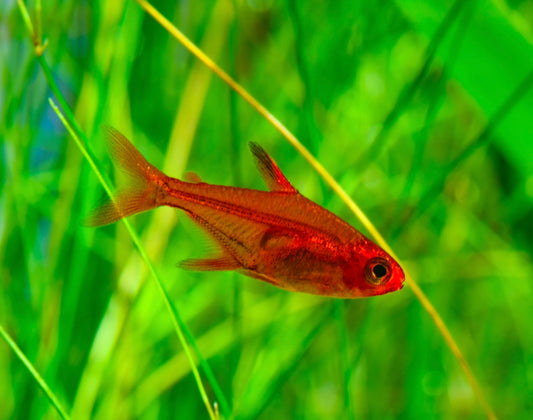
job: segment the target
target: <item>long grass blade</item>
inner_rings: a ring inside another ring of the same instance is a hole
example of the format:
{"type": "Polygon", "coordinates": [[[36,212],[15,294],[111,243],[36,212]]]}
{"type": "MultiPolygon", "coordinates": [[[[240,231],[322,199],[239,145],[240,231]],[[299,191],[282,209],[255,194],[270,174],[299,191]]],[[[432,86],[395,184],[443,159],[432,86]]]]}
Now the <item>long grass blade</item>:
{"type": "MultiPolygon", "coordinates": [[[[80,150],[90,165],[107,194],[113,199],[113,194],[108,183],[100,171],[86,146],[86,138],[73,115],[71,110],[56,84],[46,61],[43,55],[44,47],[41,42],[40,36],[35,30],[28,12],[23,1],[17,0],[24,22],[33,41],[36,56],[51,89],[64,110],[66,118],[50,98],[50,104],[75,141],[80,150]]],[[[124,220],[124,224],[156,283],[171,317],[174,328],[184,349],[201,396],[211,419],[215,419],[216,417],[201,379],[183,332],[184,324],[176,309],[172,304],[168,294],[152,263],[133,228],[128,220],[124,220]]],[[[3,339],[7,337],[2,329],[3,339]]],[[[45,385],[41,378],[40,386],[45,385]]],[[[52,400],[53,405],[58,399],[52,400]]],[[[40,12],[40,1],[38,9],[40,12]]],[[[38,27],[40,32],[40,21],[38,27]]]]}
{"type": "MultiPolygon", "coordinates": [[[[277,129],[310,164],[356,216],[379,245],[394,257],[401,262],[380,233],[365,214],[329,173],[284,125],[275,117],[249,93],[232,78],[191,41],[155,8],[145,0],[136,0],[139,5],[186,48],[210,69],[232,89],[236,92],[262,116],[277,129]]],[[[441,317],[412,276],[405,270],[406,282],[429,315],[440,332],[453,355],[458,361],[482,408],[489,419],[495,419],[496,417],[490,405],[486,399],[476,378],[462,353],[441,317]]]]}
{"type": "Polygon", "coordinates": [[[4,340],[27,369],[45,394],[59,415],[64,420],[70,420],[70,417],[59,401],[58,397],[53,392],[48,385],[22,351],[0,323],[0,334],[4,340]]]}
{"type": "MultiPolygon", "coordinates": [[[[138,236],[131,224],[127,219],[123,219],[124,224],[134,243],[147,266],[160,292],[166,307],[171,317],[174,328],[183,347],[191,367],[192,372],[196,382],[203,401],[211,419],[216,418],[212,407],[201,379],[187,341],[180,325],[183,323],[164,286],[138,236]]],[[[104,178],[93,159],[92,159],[84,145],[78,137],[65,117],[50,98],[50,104],[57,115],[78,146],[80,150],[91,166],[101,184],[112,199],[114,197],[110,187],[104,178]]]]}

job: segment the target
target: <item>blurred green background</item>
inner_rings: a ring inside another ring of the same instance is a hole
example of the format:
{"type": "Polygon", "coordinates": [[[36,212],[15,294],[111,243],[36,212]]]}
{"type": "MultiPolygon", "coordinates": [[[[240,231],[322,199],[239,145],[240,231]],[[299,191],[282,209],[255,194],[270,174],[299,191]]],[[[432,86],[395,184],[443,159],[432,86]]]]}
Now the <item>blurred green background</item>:
{"type": "MultiPolygon", "coordinates": [[[[525,420],[533,417],[533,92],[533,1],[316,1],[154,1],[154,5],[294,132],[366,212],[426,292],[463,351],[497,416],[525,420]]],[[[94,174],[47,102],[52,93],[36,57],[15,0],[0,4],[0,324],[8,331],[75,419],[190,419],[208,417],[162,299],[122,224],[98,229],[83,228],[79,221],[104,196],[94,174]]],[[[159,209],[132,219],[156,268],[220,386],[226,402],[217,398],[201,370],[208,393],[224,418],[250,419],[447,418],[484,418],[484,414],[458,364],[432,321],[409,289],[376,298],[343,301],[289,293],[234,273],[190,273],[175,267],[179,260],[204,254],[210,245],[203,234],[174,209],[159,209]]],[[[51,1],[42,2],[41,28],[49,44],[44,54],[56,81],[87,137],[101,168],[112,178],[114,173],[101,136],[101,125],[110,124],[126,134],[152,162],[177,178],[190,169],[211,183],[264,189],[247,147],[248,140],[263,144],[298,190],[361,229],[360,223],[279,133],[192,56],[133,1],[51,1]]],[[[0,345],[0,419],[56,419],[57,413],[12,350],[2,341],[0,345]]],[[[29,12],[35,22],[35,2],[28,3],[29,12]]]]}

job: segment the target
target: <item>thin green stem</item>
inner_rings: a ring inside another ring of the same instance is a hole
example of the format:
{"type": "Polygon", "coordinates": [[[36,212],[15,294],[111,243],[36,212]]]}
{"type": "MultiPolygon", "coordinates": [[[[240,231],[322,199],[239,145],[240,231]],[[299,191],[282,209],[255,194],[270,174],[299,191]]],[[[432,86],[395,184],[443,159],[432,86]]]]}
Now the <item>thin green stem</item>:
{"type": "MultiPolygon", "coordinates": [[[[211,419],[216,418],[198,371],[196,364],[181,326],[185,326],[176,308],[171,302],[170,298],[146,251],[139,238],[128,219],[122,219],[125,226],[154,280],[163,299],[165,305],[170,315],[174,328],[183,347],[188,360],[191,366],[191,370],[196,382],[201,396],[211,419]]],[[[94,161],[70,124],[50,97],[49,102],[58,117],[74,140],[83,155],[87,160],[104,189],[111,199],[115,200],[110,186],[107,182],[94,161]]]]}
{"type": "Polygon", "coordinates": [[[57,397],[50,388],[35,368],[15,342],[0,323],[0,334],[19,359],[25,366],[46,395],[47,397],[55,408],[61,418],[65,420],[70,420],[70,417],[62,406],[57,397]]]}
{"type": "MultiPolygon", "coordinates": [[[[64,97],[61,93],[53,77],[47,62],[42,53],[44,49],[40,38],[40,34],[36,33],[27,9],[22,0],[18,0],[18,4],[23,19],[34,44],[36,57],[42,69],[49,86],[63,109],[64,115],[50,98],[50,104],[75,141],[80,150],[89,163],[107,194],[113,200],[113,193],[108,183],[98,168],[86,145],[87,139],[77,122],[64,97]]],[[[178,312],[171,302],[169,296],[137,235],[128,220],[124,219],[123,221],[135,245],[153,277],[162,296],[179,339],[183,347],[203,401],[212,420],[216,417],[209,400],[183,332],[185,330],[190,342],[194,343],[192,336],[186,327],[178,312]]],[[[37,3],[37,11],[40,16],[41,2],[37,3]]],[[[38,29],[40,32],[40,21],[38,21],[38,29]]],[[[197,347],[193,345],[194,349],[199,353],[197,347]]],[[[207,365],[202,358],[202,365],[207,365]]]]}
{"type": "Polygon", "coordinates": [[[42,35],[41,33],[42,29],[41,20],[42,4],[41,0],[36,0],[35,7],[35,31],[34,35],[35,39],[36,40],[38,45],[42,45],[42,35]]]}
{"type": "Polygon", "coordinates": [[[25,5],[22,0],[17,0],[18,5],[21,12],[22,18],[24,22],[31,37],[33,37],[34,33],[34,30],[32,22],[27,9],[25,5]]]}
{"type": "Polygon", "coordinates": [[[61,107],[63,112],[73,128],[78,138],[80,138],[83,140],[83,144],[84,154],[88,155],[90,153],[86,147],[87,142],[88,144],[87,138],[81,129],[76,120],[69,106],[54,80],[52,73],[48,64],[44,56],[40,55],[37,58],[49,86],[61,107]]]}

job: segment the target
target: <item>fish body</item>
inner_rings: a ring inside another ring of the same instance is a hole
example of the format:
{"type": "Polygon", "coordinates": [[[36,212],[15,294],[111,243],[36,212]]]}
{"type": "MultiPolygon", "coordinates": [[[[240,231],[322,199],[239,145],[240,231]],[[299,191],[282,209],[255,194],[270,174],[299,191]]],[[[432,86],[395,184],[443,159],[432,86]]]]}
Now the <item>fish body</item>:
{"type": "Polygon", "coordinates": [[[189,175],[188,182],[169,177],[147,162],[129,141],[116,130],[109,129],[108,141],[113,159],[133,177],[134,182],[115,199],[99,208],[89,217],[88,224],[95,226],[114,222],[126,216],[164,205],[182,209],[219,245],[220,253],[211,258],[185,260],[179,265],[183,268],[202,271],[235,270],[249,276],[272,284],[286,290],[340,298],[355,298],[379,295],[401,289],[405,276],[398,263],[383,250],[339,217],[301,195],[287,180],[271,157],[258,144],[250,143],[251,150],[269,191],[214,185],[202,182],[197,175],[189,175]]]}

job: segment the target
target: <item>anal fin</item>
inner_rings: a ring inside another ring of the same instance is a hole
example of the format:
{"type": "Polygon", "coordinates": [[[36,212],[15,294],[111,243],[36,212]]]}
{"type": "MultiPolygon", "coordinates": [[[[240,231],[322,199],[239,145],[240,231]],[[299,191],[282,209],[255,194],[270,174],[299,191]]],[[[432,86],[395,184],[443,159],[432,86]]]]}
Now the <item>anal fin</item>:
{"type": "Polygon", "coordinates": [[[229,271],[236,270],[243,267],[242,265],[230,256],[220,256],[222,257],[199,259],[187,259],[179,263],[179,265],[182,269],[194,271],[229,271]]]}

